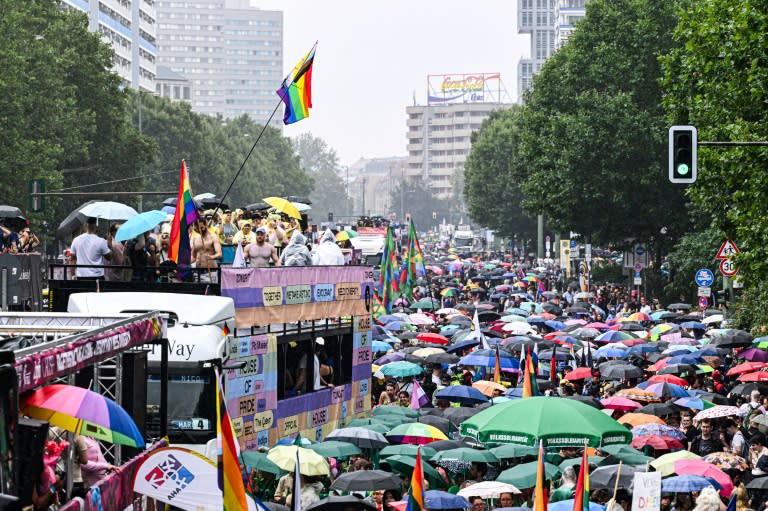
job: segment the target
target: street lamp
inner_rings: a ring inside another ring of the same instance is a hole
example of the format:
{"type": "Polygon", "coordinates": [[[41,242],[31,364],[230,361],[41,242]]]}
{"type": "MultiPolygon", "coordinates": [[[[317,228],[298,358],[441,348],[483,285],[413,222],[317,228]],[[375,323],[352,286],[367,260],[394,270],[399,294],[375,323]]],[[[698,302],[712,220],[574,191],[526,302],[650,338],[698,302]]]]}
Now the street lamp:
{"type": "Polygon", "coordinates": [[[404,195],[405,191],[404,182],[404,171],[405,171],[404,167],[401,167],[401,171],[400,192],[400,222],[404,221],[404,195]]]}

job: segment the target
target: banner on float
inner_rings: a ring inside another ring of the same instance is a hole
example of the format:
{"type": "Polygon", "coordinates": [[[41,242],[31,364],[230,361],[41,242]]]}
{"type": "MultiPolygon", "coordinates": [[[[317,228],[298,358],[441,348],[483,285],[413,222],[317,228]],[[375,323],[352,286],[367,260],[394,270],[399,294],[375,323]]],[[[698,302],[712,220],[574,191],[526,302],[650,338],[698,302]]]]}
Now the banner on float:
{"type": "Polygon", "coordinates": [[[631,511],[660,511],[660,504],[662,488],[661,472],[635,472],[634,477],[633,495],[631,511]]]}
{"type": "Polygon", "coordinates": [[[363,266],[310,266],[306,267],[292,267],[289,272],[282,268],[222,268],[221,295],[232,298],[236,308],[236,326],[240,328],[346,316],[370,315],[374,288],[372,268],[363,266]]]}

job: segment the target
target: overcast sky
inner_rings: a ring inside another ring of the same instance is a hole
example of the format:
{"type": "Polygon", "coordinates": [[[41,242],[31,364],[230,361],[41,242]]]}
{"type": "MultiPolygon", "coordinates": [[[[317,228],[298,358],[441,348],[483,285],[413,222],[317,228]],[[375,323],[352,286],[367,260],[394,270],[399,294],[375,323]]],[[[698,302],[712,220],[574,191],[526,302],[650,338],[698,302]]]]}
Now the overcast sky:
{"type": "Polygon", "coordinates": [[[452,0],[391,0],[383,1],[355,0],[251,0],[252,5],[267,10],[284,11],[284,67],[286,74],[311,47],[315,40],[319,41],[313,72],[313,107],[309,118],[284,128],[284,134],[290,137],[307,131],[321,138],[338,153],[342,165],[349,165],[361,157],[406,156],[406,107],[413,104],[414,93],[418,105],[426,103],[428,74],[484,73],[500,72],[502,81],[512,101],[517,99],[516,67],[520,57],[529,57],[529,36],[517,35],[516,0],[483,0],[475,2],[452,0]]]}

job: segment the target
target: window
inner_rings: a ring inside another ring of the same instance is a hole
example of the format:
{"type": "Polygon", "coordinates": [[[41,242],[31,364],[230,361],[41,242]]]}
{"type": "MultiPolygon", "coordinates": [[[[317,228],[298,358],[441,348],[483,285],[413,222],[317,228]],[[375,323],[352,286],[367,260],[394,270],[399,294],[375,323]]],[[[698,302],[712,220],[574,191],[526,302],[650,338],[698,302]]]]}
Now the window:
{"type": "Polygon", "coordinates": [[[351,383],[352,369],[352,333],[340,335],[323,335],[324,344],[317,343],[315,337],[298,340],[292,337],[283,337],[278,339],[278,399],[283,399],[324,389],[323,382],[336,386],[351,383]],[[319,368],[320,376],[315,374],[319,368]]]}

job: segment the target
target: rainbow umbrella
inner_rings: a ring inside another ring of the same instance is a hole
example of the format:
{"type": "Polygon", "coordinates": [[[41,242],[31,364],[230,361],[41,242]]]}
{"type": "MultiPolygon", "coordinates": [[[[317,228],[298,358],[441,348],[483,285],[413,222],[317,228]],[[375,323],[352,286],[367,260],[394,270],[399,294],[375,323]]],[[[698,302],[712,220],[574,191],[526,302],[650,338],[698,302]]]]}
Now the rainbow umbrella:
{"type": "Polygon", "coordinates": [[[437,428],[428,424],[415,422],[413,423],[400,424],[384,435],[392,442],[422,445],[430,443],[439,440],[447,440],[448,438],[444,433],[437,428]]]}
{"type": "Polygon", "coordinates": [[[128,413],[116,403],[107,397],[80,387],[60,384],[53,384],[41,388],[24,398],[21,404],[21,409],[24,414],[35,419],[46,421],[53,425],[74,433],[113,443],[139,448],[143,448],[145,443],[135,423],[128,413]]]}

